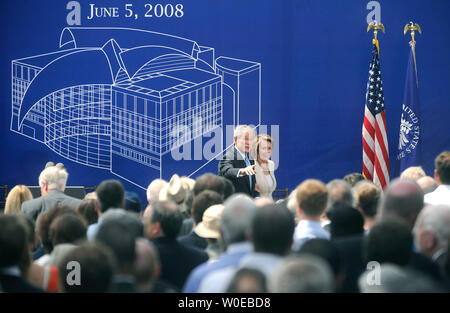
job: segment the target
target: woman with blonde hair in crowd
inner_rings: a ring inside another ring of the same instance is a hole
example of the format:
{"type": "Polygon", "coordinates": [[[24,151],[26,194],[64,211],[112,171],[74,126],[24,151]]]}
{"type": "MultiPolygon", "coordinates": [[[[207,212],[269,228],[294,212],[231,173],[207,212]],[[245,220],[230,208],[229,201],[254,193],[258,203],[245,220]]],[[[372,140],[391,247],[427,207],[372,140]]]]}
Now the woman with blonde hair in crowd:
{"type": "Polygon", "coordinates": [[[256,137],[256,141],[254,153],[255,162],[256,184],[255,189],[259,192],[261,197],[266,197],[272,199],[272,193],[276,187],[276,179],[274,173],[274,162],[269,159],[272,153],[272,139],[269,135],[265,134],[261,134],[256,137]]]}
{"type": "Polygon", "coordinates": [[[12,214],[21,213],[21,207],[23,202],[33,199],[33,197],[29,189],[24,185],[18,185],[13,188],[12,188],[7,197],[6,200],[4,213],[7,214],[12,214]]]}

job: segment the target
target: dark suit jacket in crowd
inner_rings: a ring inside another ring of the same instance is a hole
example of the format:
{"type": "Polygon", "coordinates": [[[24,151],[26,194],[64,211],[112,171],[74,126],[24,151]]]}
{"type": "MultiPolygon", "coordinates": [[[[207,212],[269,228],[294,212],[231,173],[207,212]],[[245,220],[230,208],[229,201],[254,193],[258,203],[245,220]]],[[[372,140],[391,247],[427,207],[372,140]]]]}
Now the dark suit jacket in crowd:
{"type": "MultiPolygon", "coordinates": [[[[359,276],[366,270],[366,264],[364,260],[363,252],[364,246],[363,247],[364,235],[351,235],[353,236],[340,237],[333,240],[340,253],[341,260],[344,265],[343,272],[344,270],[344,277],[341,285],[338,291],[345,293],[359,293],[358,280],[359,276]]],[[[440,284],[442,283],[442,277],[440,273],[438,265],[436,264],[430,259],[422,254],[415,252],[413,252],[411,256],[409,267],[424,274],[436,282],[440,284]]]]}
{"type": "Polygon", "coordinates": [[[74,208],[77,208],[81,201],[81,200],[66,195],[62,192],[58,190],[50,190],[47,195],[39,197],[38,198],[26,201],[22,205],[22,212],[26,214],[35,220],[36,220],[39,214],[47,211],[55,206],[60,205],[66,205],[74,208]]]}
{"type": "Polygon", "coordinates": [[[41,289],[32,285],[22,278],[17,276],[4,274],[0,274],[0,283],[2,292],[11,293],[42,293],[45,292],[41,289]]]}
{"type": "Polygon", "coordinates": [[[199,249],[204,250],[205,250],[208,244],[206,239],[199,236],[198,235],[195,231],[191,231],[189,234],[179,237],[178,236],[178,241],[183,244],[193,246],[199,249]]]}
{"type": "Polygon", "coordinates": [[[187,246],[180,243],[174,238],[159,237],[153,240],[153,242],[158,249],[161,265],[161,274],[159,278],[173,285],[180,290],[181,290],[190,272],[197,266],[207,261],[209,257],[207,253],[191,246],[187,246]]]}
{"type": "MultiPolygon", "coordinates": [[[[240,169],[247,167],[245,161],[235,147],[233,147],[226,152],[219,163],[218,170],[218,175],[226,178],[230,180],[233,184],[235,188],[235,193],[243,193],[247,194],[252,197],[256,197],[260,194],[255,190],[256,180],[255,174],[251,176],[252,182],[252,188],[250,188],[249,176],[245,175],[244,176],[236,177],[240,169]]],[[[252,166],[256,163],[253,161],[249,155],[249,160],[252,166]]]]}

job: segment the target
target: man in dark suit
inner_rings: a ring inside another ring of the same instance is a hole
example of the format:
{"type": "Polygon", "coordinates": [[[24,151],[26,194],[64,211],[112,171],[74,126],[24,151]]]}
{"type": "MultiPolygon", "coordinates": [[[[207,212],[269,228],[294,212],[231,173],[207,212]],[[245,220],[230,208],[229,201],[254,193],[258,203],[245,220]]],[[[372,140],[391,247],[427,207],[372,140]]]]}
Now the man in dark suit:
{"type": "Polygon", "coordinates": [[[178,240],[181,244],[190,245],[202,250],[206,249],[208,244],[206,239],[198,235],[196,229],[197,225],[201,222],[203,218],[203,214],[210,206],[223,203],[223,196],[215,192],[210,190],[206,190],[194,197],[192,208],[192,216],[194,220],[195,225],[193,229],[189,234],[179,237],[178,240]]]}
{"type": "Polygon", "coordinates": [[[23,257],[27,251],[27,236],[28,236],[26,227],[17,215],[0,215],[0,285],[3,292],[14,293],[26,293],[43,292],[43,290],[36,287],[27,282],[22,276],[22,273],[19,267],[19,264],[23,263],[23,257]]]}
{"type": "Polygon", "coordinates": [[[41,188],[41,197],[23,202],[21,209],[21,211],[36,221],[38,215],[58,205],[63,206],[69,206],[75,209],[81,202],[81,200],[65,195],[64,192],[68,177],[67,171],[62,166],[49,166],[42,171],[39,177],[39,184],[41,188]]]}
{"type": "Polygon", "coordinates": [[[249,154],[252,148],[255,135],[255,133],[253,129],[246,125],[238,125],[234,132],[234,147],[228,150],[219,163],[218,171],[218,175],[227,178],[233,183],[236,193],[244,193],[249,195],[252,197],[256,197],[260,194],[255,190],[256,185],[255,170],[254,172],[255,163],[249,154]]]}
{"type": "Polygon", "coordinates": [[[176,239],[182,224],[182,216],[176,204],[171,201],[159,201],[152,204],[151,210],[149,214],[149,217],[145,218],[146,230],[146,237],[153,242],[157,249],[160,258],[161,266],[161,272],[160,279],[169,283],[181,290],[189,274],[194,268],[208,260],[208,254],[200,249],[180,243],[176,239]]]}

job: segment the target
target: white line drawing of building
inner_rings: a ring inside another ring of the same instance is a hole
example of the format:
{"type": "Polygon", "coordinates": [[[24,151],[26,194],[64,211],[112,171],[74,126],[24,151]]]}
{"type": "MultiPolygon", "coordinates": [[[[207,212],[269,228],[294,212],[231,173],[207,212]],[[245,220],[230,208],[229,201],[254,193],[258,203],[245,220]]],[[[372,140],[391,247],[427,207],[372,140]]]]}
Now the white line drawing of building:
{"type": "MultiPolygon", "coordinates": [[[[170,178],[171,150],[226,125],[249,124],[257,126],[261,124],[261,63],[225,57],[215,58],[215,48],[201,46],[192,40],[156,32],[126,28],[103,28],[65,27],[60,34],[59,51],[18,59],[12,61],[12,107],[10,130],[40,142],[56,153],[72,161],[85,165],[108,170],[120,177],[144,189],[153,178],[170,178]],[[189,131],[174,135],[173,129],[181,125],[187,126],[189,131]]],[[[198,162],[190,165],[184,160],[187,172],[194,172],[199,166],[198,162]]]]}

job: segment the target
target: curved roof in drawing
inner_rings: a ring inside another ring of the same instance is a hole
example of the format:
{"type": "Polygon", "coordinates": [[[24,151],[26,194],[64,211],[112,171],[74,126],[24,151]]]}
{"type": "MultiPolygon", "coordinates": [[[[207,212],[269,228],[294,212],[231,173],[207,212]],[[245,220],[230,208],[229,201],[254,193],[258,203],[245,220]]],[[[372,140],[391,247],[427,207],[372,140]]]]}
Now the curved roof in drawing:
{"type": "Polygon", "coordinates": [[[72,86],[94,84],[113,84],[110,65],[108,59],[102,49],[96,49],[94,50],[89,50],[69,52],[63,56],[58,58],[50,63],[36,75],[23,97],[19,113],[19,127],[20,127],[26,115],[33,106],[40,100],[46,96],[56,91],[72,86]]]}
{"type": "MultiPolygon", "coordinates": [[[[144,46],[130,49],[121,53],[120,56],[123,61],[126,65],[126,71],[130,77],[134,77],[137,72],[145,65],[151,62],[166,56],[174,55],[175,56],[180,56],[180,53],[176,49],[158,46],[144,46]]],[[[186,58],[190,58],[189,56],[185,56],[186,58]]]]}
{"type": "Polygon", "coordinates": [[[179,52],[196,58],[196,53],[200,51],[198,44],[194,41],[175,36],[150,31],[124,28],[97,28],[67,27],[63,29],[60,38],[60,48],[70,44],[74,48],[87,48],[100,47],[111,38],[115,40],[119,46],[125,49],[131,49],[137,47],[151,45],[165,47],[171,47],[179,52]]]}
{"type": "MultiPolygon", "coordinates": [[[[197,53],[200,49],[196,42],[178,37],[149,31],[120,28],[76,28],[68,27],[63,30],[60,37],[60,47],[68,50],[62,50],[53,56],[35,77],[26,91],[21,104],[18,122],[20,128],[26,115],[37,102],[53,92],[74,86],[96,84],[114,84],[120,72],[124,72],[131,80],[142,69],[155,64],[153,68],[162,70],[169,69],[186,68],[186,64],[183,59],[193,62],[197,57],[197,53]],[[178,58],[169,65],[163,65],[171,58],[178,58]]],[[[24,63],[31,62],[36,57],[31,57],[19,60],[24,63]]]]}

